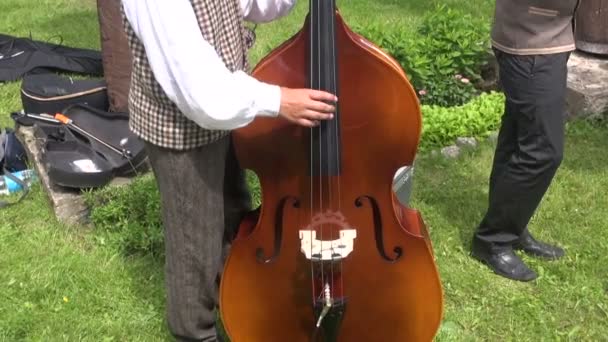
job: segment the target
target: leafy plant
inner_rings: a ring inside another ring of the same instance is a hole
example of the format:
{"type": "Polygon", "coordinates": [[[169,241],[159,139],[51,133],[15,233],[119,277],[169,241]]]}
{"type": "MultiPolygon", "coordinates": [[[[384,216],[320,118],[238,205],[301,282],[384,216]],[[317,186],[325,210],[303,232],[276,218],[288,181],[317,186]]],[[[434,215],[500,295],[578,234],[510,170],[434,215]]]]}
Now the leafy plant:
{"type": "MultiPolygon", "coordinates": [[[[160,197],[153,174],[137,177],[132,184],[122,187],[109,187],[86,194],[87,205],[91,208],[91,220],[97,231],[96,238],[98,243],[111,246],[125,255],[148,254],[162,257],[164,240],[160,210],[160,197]]],[[[456,138],[462,136],[485,136],[498,126],[504,107],[504,94],[493,92],[483,94],[465,105],[452,107],[444,107],[433,105],[423,105],[421,109],[423,114],[423,132],[420,146],[421,150],[447,145],[456,138]]],[[[253,197],[254,207],[261,204],[259,182],[255,173],[247,172],[247,178],[253,197]]]]}
{"type": "MultiPolygon", "coordinates": [[[[95,240],[100,244],[110,246],[125,256],[136,255],[150,255],[161,258],[164,254],[164,238],[160,204],[160,195],[153,173],[148,174],[138,177],[129,185],[120,187],[106,187],[98,190],[85,193],[86,204],[90,208],[90,219],[96,230],[95,240]]],[[[247,172],[247,178],[253,198],[254,207],[260,205],[260,190],[257,176],[252,172],[247,172]]]]}
{"type": "Polygon", "coordinates": [[[420,25],[414,33],[398,25],[386,27],[377,23],[354,26],[357,31],[374,43],[384,49],[400,63],[406,72],[410,81],[418,93],[421,103],[445,106],[462,105],[480,93],[473,85],[481,80],[481,69],[486,64],[489,53],[489,24],[461,11],[449,8],[444,5],[438,5],[424,16],[420,25]]]}
{"type": "Polygon", "coordinates": [[[504,111],[504,94],[497,92],[491,92],[482,94],[473,100],[461,106],[447,107],[432,105],[423,105],[421,109],[423,118],[423,129],[421,143],[421,149],[441,147],[446,145],[458,137],[479,137],[486,136],[499,127],[501,117],[504,111]]]}
{"type": "MultiPolygon", "coordinates": [[[[487,32],[485,24],[459,11],[438,6],[423,18],[421,25],[414,31],[395,26],[389,29],[383,25],[373,23],[355,28],[399,61],[419,95],[423,105],[422,109],[424,122],[421,149],[446,145],[459,136],[477,136],[486,134],[497,126],[503,109],[503,96],[498,93],[484,94],[475,98],[478,93],[473,84],[480,76],[480,71],[485,59],[487,32]]],[[[91,220],[100,232],[98,239],[100,243],[113,245],[124,254],[163,254],[163,235],[158,190],[152,176],[138,178],[133,185],[122,188],[109,188],[94,192],[87,198],[91,208],[91,220]]],[[[248,179],[253,191],[255,204],[260,205],[259,185],[254,174],[248,172],[248,179]]]]}
{"type": "Polygon", "coordinates": [[[92,192],[88,192],[85,197],[87,205],[91,208],[90,218],[98,233],[96,237],[98,243],[112,246],[125,255],[140,254],[163,255],[164,245],[160,206],[160,198],[157,186],[152,174],[147,175],[136,178],[131,185],[119,187],[108,187],[92,192]]]}

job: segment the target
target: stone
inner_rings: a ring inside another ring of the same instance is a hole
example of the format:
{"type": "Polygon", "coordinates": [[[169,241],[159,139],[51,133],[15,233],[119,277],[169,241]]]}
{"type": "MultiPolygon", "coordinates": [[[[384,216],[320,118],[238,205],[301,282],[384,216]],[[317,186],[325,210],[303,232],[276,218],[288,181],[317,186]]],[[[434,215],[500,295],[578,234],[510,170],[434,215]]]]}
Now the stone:
{"type": "MultiPolygon", "coordinates": [[[[568,72],[567,94],[566,98],[567,106],[567,119],[605,117],[608,113],[608,57],[592,55],[581,51],[576,51],[571,54],[568,64],[569,74],[568,72]]],[[[500,85],[496,76],[498,69],[494,55],[489,56],[489,63],[485,68],[484,83],[477,86],[484,91],[493,90],[501,91],[500,85]]]]}
{"type": "Polygon", "coordinates": [[[458,146],[454,145],[450,146],[448,146],[441,149],[441,153],[444,157],[449,158],[455,158],[459,156],[460,154],[460,149],[458,146]]]}
{"type": "Polygon", "coordinates": [[[484,65],[482,65],[481,70],[481,80],[476,83],[476,87],[483,92],[496,91],[500,91],[500,86],[498,82],[499,68],[498,63],[495,56],[493,52],[488,52],[484,65]]]}
{"type": "Polygon", "coordinates": [[[498,131],[495,131],[491,133],[490,134],[487,138],[488,141],[492,143],[496,143],[498,139],[498,135],[499,135],[498,131]]]}
{"type": "Polygon", "coordinates": [[[568,65],[569,73],[568,80],[567,106],[569,119],[576,118],[592,118],[606,115],[608,112],[608,57],[600,57],[576,51],[571,56],[568,65]]]}
{"type": "Polygon", "coordinates": [[[475,138],[471,137],[460,137],[456,139],[456,145],[463,148],[474,148],[477,146],[477,142],[475,138]]]}
{"type": "MultiPolygon", "coordinates": [[[[67,225],[74,225],[85,226],[89,225],[89,209],[85,203],[83,194],[77,189],[72,189],[59,186],[53,183],[48,177],[47,168],[42,161],[41,157],[42,153],[42,149],[41,142],[38,142],[34,135],[34,131],[33,127],[19,126],[16,132],[17,136],[22,143],[26,151],[29,160],[33,165],[43,188],[49,199],[57,219],[60,222],[67,225]]],[[[121,178],[117,177],[110,182],[109,186],[117,186],[127,184],[133,179],[127,178],[121,178]]]]}
{"type": "Polygon", "coordinates": [[[62,222],[68,225],[83,224],[87,223],[88,210],[83,200],[78,192],[70,189],[63,189],[51,182],[48,176],[47,169],[41,158],[41,148],[34,135],[34,131],[32,127],[20,126],[16,132],[26,151],[29,161],[33,164],[43,189],[48,195],[58,221],[62,222]]]}

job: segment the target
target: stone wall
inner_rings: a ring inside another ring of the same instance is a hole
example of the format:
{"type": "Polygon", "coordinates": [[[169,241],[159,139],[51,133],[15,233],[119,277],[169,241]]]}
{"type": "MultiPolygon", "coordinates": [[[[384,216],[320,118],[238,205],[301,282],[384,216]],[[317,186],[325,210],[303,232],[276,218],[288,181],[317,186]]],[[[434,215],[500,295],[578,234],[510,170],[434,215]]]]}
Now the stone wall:
{"type": "Polygon", "coordinates": [[[569,118],[606,116],[608,113],[608,56],[595,56],[578,51],[573,53],[569,62],[568,93],[567,101],[569,118]]]}
{"type": "MultiPolygon", "coordinates": [[[[567,109],[567,115],[568,119],[579,118],[592,118],[601,116],[608,117],[608,56],[597,56],[577,51],[572,54],[568,64],[569,73],[568,78],[567,109]]],[[[497,77],[498,67],[495,58],[492,53],[488,64],[484,69],[482,73],[484,79],[482,83],[477,85],[480,88],[485,91],[492,90],[500,90],[497,77]]]]}

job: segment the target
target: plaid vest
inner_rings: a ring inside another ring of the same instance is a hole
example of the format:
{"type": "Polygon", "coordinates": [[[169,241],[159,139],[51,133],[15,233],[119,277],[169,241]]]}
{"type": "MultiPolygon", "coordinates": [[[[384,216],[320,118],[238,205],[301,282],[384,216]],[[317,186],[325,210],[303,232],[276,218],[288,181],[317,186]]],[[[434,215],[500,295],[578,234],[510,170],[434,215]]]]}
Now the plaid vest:
{"type": "MultiPolygon", "coordinates": [[[[191,149],[214,142],[227,135],[230,131],[210,130],[204,129],[181,113],[177,106],[168,98],[156,80],[147,59],[144,47],[135,34],[126,18],[123,10],[123,22],[132,54],[132,73],[129,94],[129,125],[131,130],[142,139],[156,145],[167,148],[181,150],[191,149]]],[[[239,0],[190,0],[202,34],[203,38],[214,47],[228,69],[232,71],[248,69],[247,56],[247,36],[248,32],[244,25],[242,11],[239,0]]]]}

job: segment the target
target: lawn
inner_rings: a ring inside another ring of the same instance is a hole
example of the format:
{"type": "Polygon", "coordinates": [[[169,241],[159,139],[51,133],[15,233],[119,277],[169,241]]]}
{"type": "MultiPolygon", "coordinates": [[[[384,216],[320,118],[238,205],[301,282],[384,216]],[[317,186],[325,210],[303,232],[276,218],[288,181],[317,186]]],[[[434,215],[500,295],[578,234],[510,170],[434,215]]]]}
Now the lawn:
{"type": "MultiPolygon", "coordinates": [[[[525,257],[539,274],[539,279],[530,283],[516,283],[494,275],[468,255],[471,233],[483,214],[487,200],[487,183],[494,144],[489,142],[453,161],[427,155],[421,156],[417,164],[412,206],[421,211],[429,227],[445,293],[445,318],[436,341],[546,341],[561,340],[584,341],[608,340],[608,239],[605,190],[608,186],[607,167],[608,126],[578,122],[569,125],[564,163],[531,225],[531,231],[544,240],[561,243],[568,253],[562,261],[544,262],[525,257]]],[[[162,259],[153,255],[125,255],[102,231],[76,227],[66,227],[56,222],[44,193],[36,186],[29,197],[18,206],[0,210],[0,341],[169,341],[164,318],[164,297],[162,259]]],[[[0,32],[45,40],[60,34],[67,45],[99,49],[99,33],[94,1],[89,0],[0,0],[0,32]]],[[[432,2],[397,0],[370,1],[350,0],[340,7],[348,23],[365,21],[417,23],[418,17],[432,6],[432,2]]],[[[291,16],[278,22],[257,27],[258,43],[252,54],[253,63],[299,28],[308,2],[301,1],[291,16]]],[[[0,86],[0,125],[12,125],[9,112],[20,109],[19,82],[0,86]]],[[[459,7],[475,15],[490,18],[493,0],[445,0],[440,2],[459,7]]],[[[140,185],[149,188],[153,183],[149,176],[140,185]]]]}

